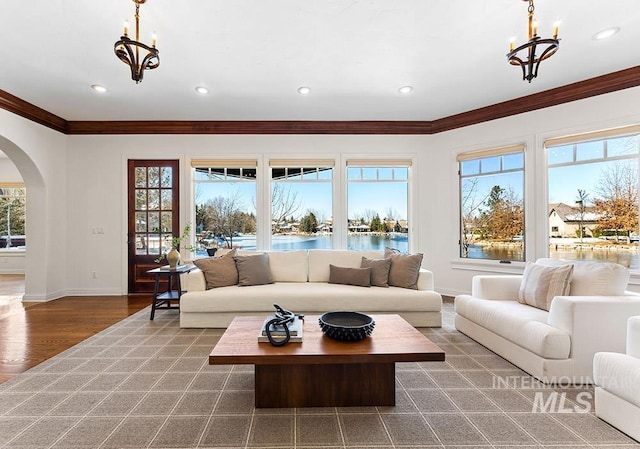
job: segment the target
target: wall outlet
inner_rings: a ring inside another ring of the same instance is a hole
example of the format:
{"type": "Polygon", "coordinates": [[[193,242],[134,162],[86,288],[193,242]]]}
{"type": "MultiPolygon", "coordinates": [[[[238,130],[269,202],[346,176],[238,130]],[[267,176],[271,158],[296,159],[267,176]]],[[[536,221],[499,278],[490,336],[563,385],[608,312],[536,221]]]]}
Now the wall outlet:
{"type": "Polygon", "coordinates": [[[92,278],[95,279],[97,278],[97,274],[96,271],[92,271],[92,278]]]}

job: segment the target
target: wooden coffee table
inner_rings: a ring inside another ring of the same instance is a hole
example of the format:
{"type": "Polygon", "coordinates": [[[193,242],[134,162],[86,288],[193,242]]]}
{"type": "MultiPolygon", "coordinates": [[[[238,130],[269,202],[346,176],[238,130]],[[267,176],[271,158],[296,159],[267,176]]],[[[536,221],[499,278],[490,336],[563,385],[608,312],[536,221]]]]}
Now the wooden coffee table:
{"type": "Polygon", "coordinates": [[[255,406],[261,408],[275,407],[280,408],[320,406],[324,407],[343,406],[395,406],[395,362],[444,361],[446,353],[398,315],[372,315],[376,323],[372,336],[358,342],[339,342],[324,336],[318,324],[318,316],[305,316],[303,342],[276,347],[268,343],[257,343],[257,336],[266,317],[240,316],[234,319],[209,356],[209,364],[255,364],[255,406]]]}

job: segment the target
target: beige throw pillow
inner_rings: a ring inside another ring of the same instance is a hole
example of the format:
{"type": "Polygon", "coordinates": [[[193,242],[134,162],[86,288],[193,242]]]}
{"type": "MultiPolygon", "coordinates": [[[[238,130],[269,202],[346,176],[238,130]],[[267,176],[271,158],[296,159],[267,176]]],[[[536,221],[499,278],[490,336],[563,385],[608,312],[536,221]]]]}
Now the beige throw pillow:
{"type": "Polygon", "coordinates": [[[371,268],[354,268],[340,267],[330,264],[329,266],[330,270],[329,283],[336,284],[341,284],[370,287],[371,272],[371,268]]]}
{"type": "Polygon", "coordinates": [[[525,268],[519,292],[518,303],[527,304],[545,310],[549,311],[553,297],[568,295],[570,291],[570,284],[574,265],[565,265],[558,267],[549,267],[529,262],[525,268]]]}
{"type": "Polygon", "coordinates": [[[366,257],[362,257],[361,264],[361,268],[371,268],[371,285],[381,287],[389,287],[388,281],[389,279],[389,273],[391,265],[391,259],[371,259],[366,257]]]}
{"type": "Polygon", "coordinates": [[[236,256],[235,260],[238,273],[238,286],[244,286],[261,285],[273,283],[273,279],[269,264],[269,258],[268,254],[264,253],[263,254],[248,256],[236,256]]]}
{"type": "Polygon", "coordinates": [[[210,258],[197,259],[192,262],[204,273],[206,284],[206,289],[235,285],[238,283],[238,272],[236,267],[236,263],[234,259],[235,251],[231,251],[223,256],[210,258]]]}
{"type": "Polygon", "coordinates": [[[423,253],[411,254],[400,254],[399,251],[385,248],[385,258],[391,259],[391,264],[389,274],[389,285],[399,287],[413,289],[417,290],[419,273],[423,257],[423,253]]]}

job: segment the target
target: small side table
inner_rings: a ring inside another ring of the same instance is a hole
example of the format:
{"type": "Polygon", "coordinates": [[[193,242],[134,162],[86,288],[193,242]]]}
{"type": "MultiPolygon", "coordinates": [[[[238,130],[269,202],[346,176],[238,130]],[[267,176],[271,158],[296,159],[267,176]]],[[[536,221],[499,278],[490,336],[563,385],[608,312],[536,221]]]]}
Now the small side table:
{"type": "Polygon", "coordinates": [[[148,271],[149,274],[155,274],[155,283],[150,320],[154,319],[156,309],[179,309],[179,302],[181,296],[184,293],[181,286],[180,276],[195,269],[194,265],[179,265],[175,268],[169,268],[168,266],[156,268],[148,271]],[[168,287],[166,291],[161,293],[159,292],[160,280],[162,276],[167,276],[168,283],[168,287]],[[172,307],[171,301],[176,301],[178,304],[172,307]]]}

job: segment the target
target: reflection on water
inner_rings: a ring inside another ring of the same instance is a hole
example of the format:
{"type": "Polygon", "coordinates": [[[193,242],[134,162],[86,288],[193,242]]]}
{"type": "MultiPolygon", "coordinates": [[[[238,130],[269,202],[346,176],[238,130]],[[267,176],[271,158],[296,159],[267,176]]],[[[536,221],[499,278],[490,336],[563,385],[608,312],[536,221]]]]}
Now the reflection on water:
{"type": "MultiPolygon", "coordinates": [[[[373,250],[381,250],[387,247],[395,248],[403,252],[408,252],[408,236],[405,234],[390,234],[386,235],[348,235],[348,249],[360,251],[373,250]]],[[[332,235],[323,234],[321,235],[299,236],[298,235],[272,236],[272,250],[331,249],[333,246],[332,235]]],[[[233,246],[243,250],[256,250],[256,240],[255,236],[241,236],[233,238],[233,246]]],[[[196,255],[200,257],[207,257],[206,250],[198,250],[196,255]]]]}
{"type": "Polygon", "coordinates": [[[470,245],[468,249],[468,258],[475,259],[505,260],[520,261],[524,261],[524,252],[523,248],[514,246],[510,247],[494,247],[475,245],[470,245]]]}
{"type": "MultiPolygon", "coordinates": [[[[551,246],[549,252],[549,257],[552,258],[566,260],[592,260],[612,262],[622,265],[632,270],[640,269],[640,252],[636,249],[619,249],[603,248],[593,249],[589,247],[571,249],[565,248],[556,250],[555,246],[551,246]]],[[[507,260],[524,261],[524,251],[520,248],[503,248],[471,245],[469,248],[469,258],[476,259],[507,260]]]]}

